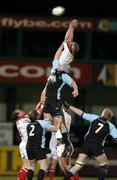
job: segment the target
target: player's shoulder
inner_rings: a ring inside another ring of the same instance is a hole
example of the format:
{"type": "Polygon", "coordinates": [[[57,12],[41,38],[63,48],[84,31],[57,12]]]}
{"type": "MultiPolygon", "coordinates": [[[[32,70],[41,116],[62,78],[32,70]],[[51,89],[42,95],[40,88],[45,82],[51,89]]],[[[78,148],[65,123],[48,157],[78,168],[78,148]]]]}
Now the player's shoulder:
{"type": "Polygon", "coordinates": [[[23,117],[25,118],[22,118],[16,121],[16,124],[29,123],[30,121],[31,120],[27,117],[23,117]]]}
{"type": "Polygon", "coordinates": [[[30,121],[31,120],[27,117],[25,117],[21,119],[20,122],[25,123],[29,123],[30,121]]]}

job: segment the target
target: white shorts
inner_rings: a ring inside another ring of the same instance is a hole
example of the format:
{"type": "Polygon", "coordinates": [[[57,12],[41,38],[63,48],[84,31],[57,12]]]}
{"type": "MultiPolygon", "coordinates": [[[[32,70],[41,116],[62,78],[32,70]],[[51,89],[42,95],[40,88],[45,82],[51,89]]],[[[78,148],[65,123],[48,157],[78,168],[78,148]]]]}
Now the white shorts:
{"type": "Polygon", "coordinates": [[[48,156],[49,157],[50,157],[54,159],[57,159],[57,146],[56,133],[52,133],[51,139],[50,140],[49,147],[51,151],[50,155],[49,153],[48,156]]]}
{"type": "Polygon", "coordinates": [[[62,157],[63,151],[64,153],[65,145],[66,144],[61,144],[57,145],[57,157],[62,157]]]}
{"type": "Polygon", "coordinates": [[[21,142],[19,146],[19,149],[21,157],[25,159],[28,159],[26,148],[26,144],[28,143],[24,142],[21,142]]]}

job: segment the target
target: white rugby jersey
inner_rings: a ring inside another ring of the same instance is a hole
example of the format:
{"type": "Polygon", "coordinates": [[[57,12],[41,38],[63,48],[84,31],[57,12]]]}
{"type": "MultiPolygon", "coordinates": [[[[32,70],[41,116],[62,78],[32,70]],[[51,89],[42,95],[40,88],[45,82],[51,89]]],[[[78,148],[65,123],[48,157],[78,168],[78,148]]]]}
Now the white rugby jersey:
{"type": "Polygon", "coordinates": [[[16,126],[18,130],[19,134],[21,138],[22,143],[23,142],[27,142],[27,125],[29,124],[30,120],[30,119],[26,117],[27,118],[21,118],[20,120],[16,121],[16,126]]]}
{"type": "Polygon", "coordinates": [[[70,51],[68,47],[66,42],[64,42],[64,50],[63,50],[61,55],[59,59],[60,66],[61,65],[66,64],[70,64],[74,59],[74,57],[70,51]]]}

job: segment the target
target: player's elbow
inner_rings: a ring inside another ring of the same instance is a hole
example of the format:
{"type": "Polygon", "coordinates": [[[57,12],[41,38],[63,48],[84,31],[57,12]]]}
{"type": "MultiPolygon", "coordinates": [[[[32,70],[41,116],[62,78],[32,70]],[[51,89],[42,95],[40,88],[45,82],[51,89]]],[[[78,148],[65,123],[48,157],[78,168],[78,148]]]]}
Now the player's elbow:
{"type": "Polygon", "coordinates": [[[59,128],[54,126],[55,127],[50,128],[49,131],[53,132],[57,132],[59,128]]]}

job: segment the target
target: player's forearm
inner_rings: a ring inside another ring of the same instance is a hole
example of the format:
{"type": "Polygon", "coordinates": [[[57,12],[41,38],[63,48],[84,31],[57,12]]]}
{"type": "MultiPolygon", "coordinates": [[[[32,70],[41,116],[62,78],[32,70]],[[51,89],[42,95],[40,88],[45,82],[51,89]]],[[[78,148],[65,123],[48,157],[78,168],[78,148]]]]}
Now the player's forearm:
{"type": "Polygon", "coordinates": [[[71,41],[73,41],[74,35],[74,31],[76,30],[72,27],[69,27],[69,28],[66,33],[65,36],[65,38],[64,38],[66,42],[71,41]]]}
{"type": "Polygon", "coordinates": [[[72,93],[74,97],[78,96],[79,93],[78,88],[78,87],[75,81],[73,80],[72,84],[73,92],[72,93]]]}
{"type": "Polygon", "coordinates": [[[64,37],[65,41],[73,41],[74,35],[75,30],[78,28],[78,20],[77,19],[73,19],[70,24],[68,29],[65,35],[65,39],[64,37]]]}
{"type": "Polygon", "coordinates": [[[83,113],[83,111],[81,109],[77,108],[74,107],[70,105],[69,108],[75,113],[81,117],[83,113]]]}
{"type": "Polygon", "coordinates": [[[42,102],[45,101],[46,95],[46,85],[42,92],[40,98],[41,103],[42,102]]]}
{"type": "Polygon", "coordinates": [[[54,126],[50,128],[49,131],[53,132],[57,132],[60,127],[61,126],[54,126]]]}
{"type": "Polygon", "coordinates": [[[41,94],[41,98],[45,96],[46,92],[46,91],[45,87],[41,94]]]}

